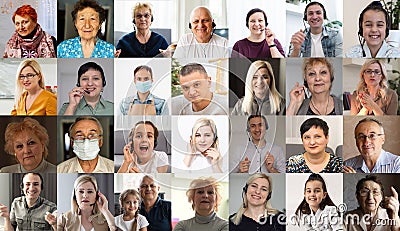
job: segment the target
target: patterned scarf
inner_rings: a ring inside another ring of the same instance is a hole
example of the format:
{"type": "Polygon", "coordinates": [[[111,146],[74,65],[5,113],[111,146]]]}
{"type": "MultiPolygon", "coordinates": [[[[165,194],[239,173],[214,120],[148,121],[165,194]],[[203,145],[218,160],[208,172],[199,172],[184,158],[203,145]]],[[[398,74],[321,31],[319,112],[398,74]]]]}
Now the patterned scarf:
{"type": "Polygon", "coordinates": [[[6,58],[55,58],[56,56],[55,50],[53,42],[51,35],[46,32],[42,30],[41,26],[37,23],[36,31],[32,38],[22,38],[16,31],[12,36],[8,42],[7,42],[5,51],[3,57],[6,58]]]}

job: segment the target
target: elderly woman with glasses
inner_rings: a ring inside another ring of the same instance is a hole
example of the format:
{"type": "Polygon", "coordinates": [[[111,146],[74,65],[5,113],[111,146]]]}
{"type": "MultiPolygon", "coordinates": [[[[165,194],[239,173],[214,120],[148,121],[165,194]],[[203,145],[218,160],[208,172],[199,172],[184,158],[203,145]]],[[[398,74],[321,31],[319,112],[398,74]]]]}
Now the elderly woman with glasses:
{"type": "Polygon", "coordinates": [[[160,54],[160,49],[165,50],[168,46],[166,39],[161,35],[155,32],[150,30],[154,17],[151,5],[148,3],[139,2],[134,6],[132,14],[133,18],[133,23],[136,30],[123,36],[119,41],[116,47],[119,53],[120,51],[119,57],[154,57],[160,54]]]}
{"type": "Polygon", "coordinates": [[[351,115],[373,115],[377,116],[384,115],[396,115],[398,110],[398,96],[396,92],[388,87],[387,72],[384,64],[381,60],[375,59],[370,60],[366,60],[361,69],[360,74],[360,80],[356,89],[351,96],[351,115]]]}
{"type": "Polygon", "coordinates": [[[367,175],[366,177],[359,180],[356,186],[356,196],[359,206],[357,209],[350,211],[346,213],[344,221],[346,228],[345,230],[352,231],[357,231],[361,230],[365,231],[369,230],[390,231],[400,230],[399,205],[398,194],[394,186],[390,187],[392,196],[385,196],[382,182],[375,175],[367,175]]]}
{"type": "Polygon", "coordinates": [[[52,115],[57,115],[57,97],[52,93],[43,89],[45,88],[44,77],[41,68],[39,64],[36,60],[32,59],[24,59],[20,64],[17,71],[16,80],[15,105],[10,115],[33,115],[37,116],[52,115]]]}

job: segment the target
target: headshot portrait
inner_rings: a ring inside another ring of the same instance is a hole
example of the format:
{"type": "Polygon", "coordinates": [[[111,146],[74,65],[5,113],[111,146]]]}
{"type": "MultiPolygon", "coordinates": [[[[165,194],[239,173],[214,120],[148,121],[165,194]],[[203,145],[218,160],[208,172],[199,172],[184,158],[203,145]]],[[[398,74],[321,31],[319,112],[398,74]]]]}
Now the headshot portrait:
{"type": "Polygon", "coordinates": [[[228,0],[226,9],[227,15],[227,26],[229,29],[229,47],[232,47],[231,57],[240,57],[264,59],[267,58],[281,58],[285,57],[286,45],[287,43],[285,34],[287,28],[286,17],[282,17],[286,14],[286,2],[282,0],[274,1],[273,5],[269,2],[261,1],[250,1],[240,0],[233,4],[231,4],[228,0]]]}
{"type": "Polygon", "coordinates": [[[287,115],[343,115],[342,88],[342,64],[341,59],[323,58],[306,58],[304,59],[288,59],[286,65],[286,103],[287,107],[286,112],[287,115]]]}
{"type": "Polygon", "coordinates": [[[173,115],[228,115],[228,89],[228,74],[227,70],[228,60],[218,61],[219,60],[201,59],[177,59],[173,66],[172,84],[171,113],[173,115]]]}
{"type": "Polygon", "coordinates": [[[230,230],[252,230],[257,229],[257,227],[267,230],[285,230],[286,218],[284,211],[286,210],[285,199],[284,194],[276,192],[285,192],[285,174],[269,174],[259,173],[249,174],[231,174],[229,187],[230,191],[229,210],[229,224],[230,230]]]}
{"type": "Polygon", "coordinates": [[[397,17],[389,16],[398,10],[398,6],[385,4],[381,1],[363,0],[356,3],[344,1],[343,6],[344,12],[344,22],[346,26],[344,28],[344,49],[345,53],[344,57],[351,58],[396,58],[400,57],[400,52],[399,43],[400,39],[398,36],[399,27],[397,17]]]}
{"type": "Polygon", "coordinates": [[[113,102],[114,98],[114,65],[113,60],[103,59],[57,59],[58,65],[57,71],[59,76],[58,81],[58,109],[59,115],[114,115],[114,106],[113,102]]]}
{"type": "Polygon", "coordinates": [[[169,118],[159,117],[148,117],[131,116],[123,118],[121,126],[118,121],[114,133],[114,146],[115,170],[119,173],[162,173],[171,172],[170,164],[171,162],[171,151],[172,147],[171,142],[171,127],[169,118]]]}
{"type": "MultiPolygon", "coordinates": [[[[125,12],[115,16],[115,24],[114,39],[116,42],[116,49],[119,54],[119,57],[164,57],[162,51],[166,51],[170,43],[171,45],[171,25],[168,25],[168,22],[173,22],[172,18],[174,14],[167,14],[172,11],[172,1],[168,2],[158,2],[154,4],[147,2],[129,2],[117,0],[114,4],[116,12],[125,12]]],[[[165,52],[166,55],[169,52],[165,52]]]]}
{"type": "Polygon", "coordinates": [[[288,52],[288,57],[342,57],[343,51],[343,19],[343,1],[332,1],[322,0],[320,1],[306,1],[307,4],[302,4],[302,14],[287,14],[286,20],[287,30],[286,35],[289,43],[288,52]]]}
{"type": "Polygon", "coordinates": [[[319,174],[314,173],[310,174],[286,174],[286,195],[290,194],[291,196],[286,198],[286,214],[289,219],[287,221],[288,223],[287,230],[309,230],[318,227],[322,227],[333,230],[343,230],[343,225],[341,217],[345,211],[343,211],[343,179],[342,174],[331,174],[321,173],[319,174]]]}
{"type": "Polygon", "coordinates": [[[57,44],[56,39],[57,35],[56,12],[57,5],[56,2],[37,2],[32,0],[28,0],[14,5],[12,2],[5,3],[2,7],[2,12],[0,19],[3,23],[3,32],[0,36],[0,48],[4,48],[2,58],[56,58],[56,48],[57,44]]]}
{"type": "Polygon", "coordinates": [[[229,140],[228,138],[229,122],[227,117],[223,116],[209,116],[205,117],[201,116],[192,116],[188,117],[172,117],[172,142],[174,145],[172,151],[172,173],[226,173],[228,170],[228,144],[229,140]]]}
{"type": "Polygon", "coordinates": [[[114,192],[114,178],[113,174],[78,174],[58,174],[57,177],[58,182],[63,182],[59,184],[58,205],[58,209],[57,230],[76,230],[82,227],[89,227],[96,230],[107,230],[111,229],[115,230],[115,223],[113,215],[115,211],[113,196],[114,192]],[[61,196],[60,192],[63,192],[61,196]]]}
{"type": "Polygon", "coordinates": [[[313,117],[298,116],[286,118],[286,156],[287,160],[286,165],[287,169],[286,170],[287,173],[341,173],[343,169],[342,149],[343,143],[343,137],[336,134],[343,134],[343,121],[342,117],[334,116],[325,116],[313,117]]]}
{"type": "Polygon", "coordinates": [[[265,60],[249,59],[229,59],[229,87],[230,91],[229,98],[229,105],[232,116],[237,115],[284,115],[286,109],[284,95],[285,89],[284,60],[282,59],[271,59],[265,60]]]}
{"type": "Polygon", "coordinates": [[[58,31],[59,43],[57,47],[57,58],[113,58],[115,54],[115,49],[113,43],[113,36],[114,27],[113,18],[114,9],[112,0],[78,0],[75,2],[71,2],[64,0],[58,0],[58,15],[65,15],[58,20],[59,28],[64,28],[58,31]]]}
{"type": "Polygon", "coordinates": [[[0,157],[2,160],[0,167],[0,172],[7,173],[23,173],[27,172],[44,173],[56,173],[57,155],[57,146],[56,144],[57,130],[52,128],[57,127],[57,117],[2,117],[2,123],[0,126],[0,133],[2,137],[0,144],[3,149],[0,153],[0,157]]]}
{"type": "Polygon", "coordinates": [[[285,139],[285,130],[279,128],[286,126],[285,125],[285,118],[280,116],[251,115],[247,117],[239,116],[231,116],[230,120],[232,132],[230,141],[229,162],[229,168],[232,173],[245,173],[252,174],[257,172],[268,173],[282,173],[286,172],[285,139]]]}
{"type": "Polygon", "coordinates": [[[143,115],[147,116],[160,115],[170,115],[171,82],[171,64],[170,60],[162,59],[158,58],[154,59],[149,59],[144,58],[140,59],[115,59],[116,68],[115,71],[116,76],[124,76],[117,79],[115,89],[119,89],[115,93],[115,115],[121,116],[122,115],[136,116],[143,115]]]}
{"type": "Polygon", "coordinates": [[[343,67],[343,73],[347,81],[343,81],[344,100],[345,114],[349,115],[373,115],[377,116],[388,115],[396,115],[399,113],[398,90],[397,81],[396,79],[398,75],[396,71],[400,66],[400,64],[392,59],[347,59],[346,63],[343,67]]]}
{"type": "Polygon", "coordinates": [[[1,96],[0,98],[0,102],[4,103],[0,110],[0,114],[18,116],[22,115],[37,116],[57,115],[57,97],[56,93],[57,89],[57,76],[56,71],[57,67],[55,59],[14,59],[10,60],[6,59],[2,59],[0,65],[4,74],[0,81],[0,85],[5,87],[0,87],[1,96]]]}
{"type": "Polygon", "coordinates": [[[399,204],[398,193],[400,189],[399,182],[396,180],[397,174],[343,174],[344,187],[343,196],[344,202],[347,206],[347,211],[344,215],[345,230],[360,230],[373,220],[375,225],[374,228],[378,230],[395,230],[400,228],[399,220],[400,221],[398,212],[399,208],[399,204]]]}
{"type": "Polygon", "coordinates": [[[175,187],[172,190],[172,201],[173,207],[172,212],[173,230],[179,231],[184,230],[206,230],[227,231],[229,230],[228,221],[228,203],[229,191],[228,178],[222,174],[192,174],[190,178],[184,176],[180,174],[173,174],[171,181],[175,187]],[[205,197],[208,203],[202,203],[205,197]],[[205,222],[195,222],[202,219],[205,222]]]}
{"type": "Polygon", "coordinates": [[[74,117],[70,116],[66,117],[58,117],[58,133],[63,135],[58,136],[57,158],[58,160],[57,173],[110,173],[114,172],[114,157],[113,153],[114,147],[113,137],[114,125],[113,117],[103,116],[99,116],[95,117],[91,116],[86,116],[74,117]]]}
{"type": "Polygon", "coordinates": [[[400,173],[400,163],[399,144],[392,138],[398,133],[396,128],[400,122],[399,118],[395,116],[378,117],[345,116],[343,120],[343,138],[344,142],[343,147],[344,171],[346,173],[400,173]]]}
{"type": "Polygon", "coordinates": [[[23,174],[0,174],[0,184],[5,185],[10,185],[10,187],[4,187],[3,191],[0,195],[0,211],[2,218],[2,224],[5,230],[24,230],[28,229],[35,230],[57,230],[57,187],[57,174],[39,173],[25,173],[23,174]]]}
{"type": "MultiPolygon", "coordinates": [[[[171,190],[171,174],[146,174],[138,173],[136,174],[115,174],[114,194],[115,198],[120,198],[119,203],[123,199],[125,194],[128,194],[125,198],[129,198],[129,194],[133,194],[135,190],[139,193],[139,197],[134,196],[134,199],[139,198],[140,202],[138,205],[138,214],[139,219],[137,227],[148,224],[145,228],[149,231],[154,231],[158,230],[163,231],[172,231],[172,224],[171,213],[172,209],[171,198],[172,197],[171,190]],[[146,219],[147,223],[144,221],[143,217],[146,219]]],[[[124,231],[125,225],[118,221],[117,216],[127,216],[126,205],[122,206],[117,203],[115,206],[116,225],[124,231]]],[[[130,224],[126,220],[125,223],[130,224]]]]}

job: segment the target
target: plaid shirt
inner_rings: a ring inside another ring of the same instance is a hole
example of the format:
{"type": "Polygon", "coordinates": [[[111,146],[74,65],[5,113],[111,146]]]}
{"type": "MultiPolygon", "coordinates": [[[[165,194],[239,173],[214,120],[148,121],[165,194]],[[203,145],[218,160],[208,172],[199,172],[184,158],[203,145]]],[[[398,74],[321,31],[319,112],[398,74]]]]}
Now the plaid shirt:
{"type": "Polygon", "coordinates": [[[26,202],[25,196],[21,196],[14,199],[11,206],[10,219],[12,225],[14,229],[18,228],[19,231],[24,231],[47,230],[52,230],[50,225],[44,218],[47,212],[51,213],[58,209],[55,203],[51,202],[44,198],[39,197],[37,201],[33,206],[29,208],[26,202]]]}
{"type": "MultiPolygon", "coordinates": [[[[325,57],[340,57],[342,56],[343,48],[343,41],[342,36],[339,31],[325,26],[323,27],[321,43],[322,43],[322,48],[325,57]]],[[[306,32],[305,30],[306,36],[304,41],[302,44],[300,52],[300,57],[311,57],[311,48],[312,44],[311,33],[309,28],[307,28],[306,32]]],[[[293,50],[293,48],[292,44],[289,49],[289,53],[288,55],[289,57],[293,50]]]]}

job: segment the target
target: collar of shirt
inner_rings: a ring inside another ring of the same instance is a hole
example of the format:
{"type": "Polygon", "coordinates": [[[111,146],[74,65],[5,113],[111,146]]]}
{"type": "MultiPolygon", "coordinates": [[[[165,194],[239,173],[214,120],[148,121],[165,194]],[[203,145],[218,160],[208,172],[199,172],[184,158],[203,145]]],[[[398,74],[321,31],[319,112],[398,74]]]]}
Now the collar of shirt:
{"type": "Polygon", "coordinates": [[[361,161],[357,161],[357,168],[359,164],[360,164],[359,168],[365,173],[375,173],[380,172],[380,166],[388,164],[390,164],[390,160],[389,162],[385,151],[382,149],[378,159],[372,170],[373,171],[369,171],[369,170],[363,158],[360,159],[362,159],[362,163],[359,163],[361,161]]]}
{"type": "MultiPolygon", "coordinates": [[[[104,161],[103,162],[103,157],[99,155],[99,157],[95,168],[92,173],[99,173],[104,172],[105,169],[107,169],[107,167],[104,161]]],[[[80,164],[79,163],[77,156],[75,159],[76,160],[71,163],[72,172],[82,173],[84,172],[80,164]]]]}
{"type": "Polygon", "coordinates": [[[34,209],[39,207],[42,203],[43,199],[39,196],[37,200],[33,206],[32,207],[28,207],[28,205],[26,201],[26,196],[23,196],[23,198],[24,204],[26,209],[34,209]]]}
{"type": "Polygon", "coordinates": [[[101,95],[98,104],[97,102],[95,108],[92,108],[92,106],[88,104],[84,96],[80,101],[78,105],[78,107],[80,110],[84,110],[85,107],[90,107],[92,109],[96,109],[100,107],[105,108],[105,101],[103,97],[101,95]]]}
{"type": "Polygon", "coordinates": [[[133,98],[133,102],[136,103],[146,104],[150,104],[153,99],[154,101],[154,98],[151,92],[147,97],[144,102],[141,102],[137,93],[136,93],[133,98]]]}

